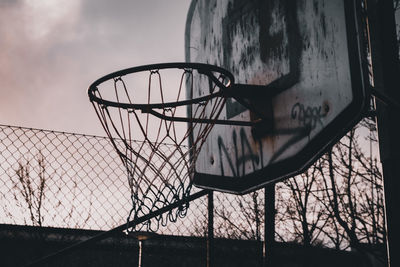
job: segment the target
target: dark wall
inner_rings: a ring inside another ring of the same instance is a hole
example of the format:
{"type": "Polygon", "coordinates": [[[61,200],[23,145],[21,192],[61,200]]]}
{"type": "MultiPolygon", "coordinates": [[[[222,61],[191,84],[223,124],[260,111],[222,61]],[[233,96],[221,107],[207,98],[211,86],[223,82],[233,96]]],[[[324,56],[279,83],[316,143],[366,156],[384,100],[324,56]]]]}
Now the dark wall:
{"type": "MultiPolygon", "coordinates": [[[[0,225],[0,251],[1,259],[0,266],[22,266],[34,260],[55,252],[65,247],[93,236],[101,231],[65,229],[8,225],[0,225]]],[[[75,267],[84,266],[138,266],[138,242],[135,238],[120,234],[115,236],[64,255],[59,255],[47,264],[42,266],[71,266],[75,267]]],[[[206,242],[205,238],[166,236],[157,236],[150,239],[143,241],[142,266],[186,266],[190,267],[205,266],[207,257],[206,242]]],[[[351,266],[371,266],[370,261],[365,255],[353,252],[347,252],[318,248],[305,248],[292,244],[277,244],[275,250],[275,257],[273,261],[273,266],[298,267],[309,266],[336,266],[344,267],[351,266]]],[[[262,243],[255,241],[216,239],[214,243],[214,266],[227,266],[231,267],[240,266],[262,266],[262,243]]]]}

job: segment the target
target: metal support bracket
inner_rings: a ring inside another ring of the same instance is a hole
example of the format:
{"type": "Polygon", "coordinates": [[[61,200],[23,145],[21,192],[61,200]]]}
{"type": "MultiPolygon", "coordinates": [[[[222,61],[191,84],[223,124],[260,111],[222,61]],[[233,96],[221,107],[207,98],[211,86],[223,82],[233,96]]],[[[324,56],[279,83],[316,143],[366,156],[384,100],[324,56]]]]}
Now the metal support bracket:
{"type": "Polygon", "coordinates": [[[273,129],[273,115],[272,98],[276,95],[278,90],[273,90],[268,86],[258,85],[238,84],[234,84],[223,92],[225,96],[234,98],[234,99],[245,107],[250,111],[250,120],[253,122],[252,129],[253,138],[258,139],[262,137],[271,133],[273,129]]]}
{"type": "Polygon", "coordinates": [[[385,104],[385,105],[393,107],[399,110],[400,110],[400,103],[390,97],[381,91],[384,91],[375,87],[369,87],[371,94],[377,98],[385,104]]]}
{"type": "MultiPolygon", "coordinates": [[[[273,128],[273,120],[272,97],[277,94],[267,86],[238,84],[234,84],[221,92],[215,93],[213,96],[222,95],[222,97],[233,98],[250,111],[250,121],[226,120],[218,120],[200,119],[183,117],[171,116],[159,112],[149,107],[142,109],[142,112],[151,114],[164,120],[194,123],[212,123],[220,125],[236,125],[248,127],[252,127],[252,134],[255,139],[258,139],[271,133],[273,128]]],[[[178,104],[185,102],[185,104],[196,104],[191,100],[187,101],[182,101],[178,104]]],[[[164,105],[167,106],[172,106],[171,102],[164,105]]],[[[210,95],[207,99],[212,97],[210,95]]]]}

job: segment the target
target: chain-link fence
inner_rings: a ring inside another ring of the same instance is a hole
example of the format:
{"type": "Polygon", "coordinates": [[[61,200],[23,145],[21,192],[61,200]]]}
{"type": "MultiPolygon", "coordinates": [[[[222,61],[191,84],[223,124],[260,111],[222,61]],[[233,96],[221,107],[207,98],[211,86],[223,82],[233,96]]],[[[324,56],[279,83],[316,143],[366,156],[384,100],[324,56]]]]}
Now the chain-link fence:
{"type": "MultiPolygon", "coordinates": [[[[108,139],[104,137],[0,125],[0,192],[2,199],[0,213],[1,223],[6,224],[31,225],[70,228],[106,230],[125,223],[131,208],[130,190],[125,169],[121,161],[108,139]]],[[[256,192],[242,197],[218,193],[214,193],[214,211],[215,235],[221,237],[252,239],[260,239],[262,235],[263,201],[263,195],[256,192]]],[[[185,217],[161,227],[157,232],[165,234],[197,236],[207,236],[208,216],[208,197],[202,197],[191,202],[185,217]]]]}
{"type": "MultiPolygon", "coordinates": [[[[0,224],[28,225],[83,229],[107,230],[126,223],[132,206],[126,170],[110,142],[104,137],[59,132],[0,125],[0,192],[2,199],[0,207],[0,224]]],[[[373,152],[365,153],[358,142],[357,134],[355,130],[340,141],[330,153],[319,160],[306,172],[276,185],[275,225],[275,237],[277,241],[315,244],[343,249],[349,248],[349,235],[338,221],[343,217],[349,217],[356,213],[360,222],[354,230],[354,234],[360,241],[367,240],[372,243],[381,243],[384,236],[384,225],[382,179],[379,166],[373,152]],[[330,166],[345,173],[349,166],[357,166],[357,172],[352,171],[352,177],[345,176],[329,171],[330,166]],[[341,204],[339,214],[335,213],[330,203],[334,200],[341,204]],[[351,198],[357,209],[349,210],[347,203],[351,198]],[[347,147],[352,148],[353,157],[345,157],[351,153],[345,151],[347,147]],[[350,191],[346,185],[346,180],[351,182],[350,191]],[[373,224],[373,228],[363,226],[373,224]]],[[[233,239],[264,240],[265,200],[264,189],[242,196],[213,192],[212,218],[208,209],[209,199],[206,195],[190,202],[189,207],[182,217],[173,222],[159,224],[159,217],[153,218],[151,223],[158,234],[186,236],[206,236],[209,232],[209,219],[213,219],[213,236],[233,239]]],[[[361,124],[355,128],[362,132],[369,127],[361,124]]],[[[376,143],[371,136],[369,142],[376,143]]],[[[193,188],[192,193],[199,189],[193,188]]]]}
{"type": "Polygon", "coordinates": [[[1,195],[3,199],[1,212],[2,223],[75,228],[106,229],[122,223],[124,218],[129,210],[129,192],[126,182],[126,177],[118,157],[106,138],[100,137],[17,127],[0,126],[0,181],[1,195]]]}

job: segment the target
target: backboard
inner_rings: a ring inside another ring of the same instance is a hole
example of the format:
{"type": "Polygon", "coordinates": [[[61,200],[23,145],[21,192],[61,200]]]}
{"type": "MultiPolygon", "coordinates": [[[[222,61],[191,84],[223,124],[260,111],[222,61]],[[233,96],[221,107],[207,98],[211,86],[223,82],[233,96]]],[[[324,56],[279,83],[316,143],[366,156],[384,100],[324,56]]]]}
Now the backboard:
{"type": "MultiPolygon", "coordinates": [[[[273,98],[258,99],[267,106],[271,106],[272,129],[259,136],[253,136],[251,127],[215,125],[202,148],[195,164],[194,184],[200,187],[236,193],[245,193],[262,187],[269,183],[297,174],[305,169],[359,121],[366,102],[364,65],[361,60],[362,42],[360,36],[356,0],[283,0],[193,0],[188,12],[185,37],[186,61],[213,64],[224,68],[233,73],[237,84],[266,85],[265,90],[274,90],[273,98]]],[[[234,100],[228,99],[220,119],[251,120],[252,113],[234,100]]],[[[207,86],[200,85],[201,90],[209,90],[207,86]]],[[[191,97],[197,97],[195,91],[191,97]]]]}

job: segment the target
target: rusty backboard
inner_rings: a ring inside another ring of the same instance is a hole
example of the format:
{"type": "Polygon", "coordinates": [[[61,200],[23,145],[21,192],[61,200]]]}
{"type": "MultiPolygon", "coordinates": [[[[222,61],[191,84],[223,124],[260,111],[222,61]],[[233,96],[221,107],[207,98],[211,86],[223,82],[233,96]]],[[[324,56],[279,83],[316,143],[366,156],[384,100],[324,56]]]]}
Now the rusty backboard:
{"type": "MultiPolygon", "coordinates": [[[[361,60],[362,43],[359,33],[357,0],[283,0],[193,0],[188,13],[186,28],[185,44],[186,61],[214,64],[225,68],[234,74],[237,83],[259,85],[266,85],[266,90],[279,88],[279,93],[271,99],[262,99],[267,104],[272,104],[273,130],[261,136],[255,137],[251,132],[251,127],[215,125],[195,162],[194,183],[201,187],[236,193],[245,193],[286,177],[292,176],[302,171],[315,161],[326,149],[341,137],[358,121],[365,106],[364,67],[361,60]]],[[[248,110],[233,100],[228,100],[221,119],[250,120],[251,115],[248,110]]]]}

